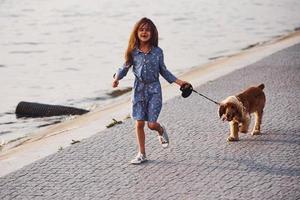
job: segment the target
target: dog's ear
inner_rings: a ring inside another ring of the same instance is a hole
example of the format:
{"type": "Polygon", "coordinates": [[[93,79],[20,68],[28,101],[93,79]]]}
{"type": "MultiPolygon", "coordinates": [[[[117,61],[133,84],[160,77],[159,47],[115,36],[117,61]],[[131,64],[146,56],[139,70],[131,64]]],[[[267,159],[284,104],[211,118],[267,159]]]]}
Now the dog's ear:
{"type": "Polygon", "coordinates": [[[220,104],[219,111],[219,117],[221,118],[224,113],[225,115],[225,104],[220,104]]]}
{"type": "Polygon", "coordinates": [[[234,112],[235,110],[234,114],[237,119],[238,117],[239,122],[242,118],[242,110],[240,109],[239,108],[235,103],[233,106],[234,112]]]}

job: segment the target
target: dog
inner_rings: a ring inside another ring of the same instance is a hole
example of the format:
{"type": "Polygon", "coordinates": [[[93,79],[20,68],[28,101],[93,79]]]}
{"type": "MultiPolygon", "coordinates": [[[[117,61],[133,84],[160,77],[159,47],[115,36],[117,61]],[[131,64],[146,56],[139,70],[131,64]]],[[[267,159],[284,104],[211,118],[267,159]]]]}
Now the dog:
{"type": "Polygon", "coordinates": [[[230,142],[239,140],[239,132],[243,133],[247,133],[248,131],[251,120],[251,114],[254,113],[255,117],[255,123],[251,135],[257,135],[261,134],[261,126],[263,114],[264,106],[265,108],[266,98],[265,94],[263,90],[265,86],[263,83],[256,87],[250,87],[242,92],[234,96],[230,96],[221,102],[219,108],[219,116],[223,121],[225,120],[229,122],[230,128],[230,134],[226,141],[230,142]]]}

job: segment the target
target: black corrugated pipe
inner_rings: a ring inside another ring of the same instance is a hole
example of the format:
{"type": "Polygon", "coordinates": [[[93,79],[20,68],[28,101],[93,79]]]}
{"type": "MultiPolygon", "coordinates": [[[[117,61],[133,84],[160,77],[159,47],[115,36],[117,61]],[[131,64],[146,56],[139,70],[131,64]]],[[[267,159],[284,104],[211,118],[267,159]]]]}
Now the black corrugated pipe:
{"type": "Polygon", "coordinates": [[[44,104],[32,102],[26,102],[22,101],[17,105],[15,113],[17,117],[30,117],[34,118],[39,117],[48,117],[52,116],[69,115],[81,115],[86,113],[90,111],[82,109],[71,107],[58,105],[54,105],[44,104]]]}

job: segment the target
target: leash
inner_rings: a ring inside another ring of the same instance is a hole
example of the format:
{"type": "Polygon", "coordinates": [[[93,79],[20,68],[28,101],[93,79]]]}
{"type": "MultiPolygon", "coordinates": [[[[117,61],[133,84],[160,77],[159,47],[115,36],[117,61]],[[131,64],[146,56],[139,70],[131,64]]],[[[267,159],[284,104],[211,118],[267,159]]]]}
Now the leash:
{"type": "Polygon", "coordinates": [[[203,97],[212,102],[218,105],[220,105],[220,103],[215,101],[204,95],[200,93],[193,89],[192,91],[203,97]]]}
{"type": "Polygon", "coordinates": [[[180,89],[182,92],[182,94],[181,94],[183,98],[188,98],[186,97],[190,96],[191,93],[194,92],[210,101],[218,105],[220,105],[220,103],[215,101],[208,97],[200,93],[195,90],[194,90],[192,85],[188,83],[183,84],[180,88],[180,89]]]}

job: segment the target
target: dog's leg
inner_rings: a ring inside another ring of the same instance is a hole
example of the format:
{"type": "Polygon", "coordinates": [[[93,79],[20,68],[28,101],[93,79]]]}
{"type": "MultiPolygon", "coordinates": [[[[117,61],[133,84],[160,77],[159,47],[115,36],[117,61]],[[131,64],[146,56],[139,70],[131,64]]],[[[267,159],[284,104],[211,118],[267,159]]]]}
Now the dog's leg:
{"type": "Polygon", "coordinates": [[[232,122],[229,122],[230,128],[230,134],[228,138],[227,139],[228,142],[237,141],[239,140],[238,133],[239,129],[238,122],[234,121],[230,121],[232,122]]]}
{"type": "Polygon", "coordinates": [[[239,127],[239,131],[242,133],[247,133],[248,131],[251,120],[251,116],[249,114],[245,116],[245,118],[239,127]]]}
{"type": "Polygon", "coordinates": [[[261,134],[260,130],[261,126],[263,111],[258,111],[254,113],[255,115],[255,124],[253,130],[251,134],[253,135],[257,135],[261,134]]]}

